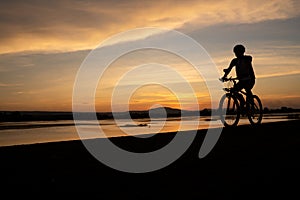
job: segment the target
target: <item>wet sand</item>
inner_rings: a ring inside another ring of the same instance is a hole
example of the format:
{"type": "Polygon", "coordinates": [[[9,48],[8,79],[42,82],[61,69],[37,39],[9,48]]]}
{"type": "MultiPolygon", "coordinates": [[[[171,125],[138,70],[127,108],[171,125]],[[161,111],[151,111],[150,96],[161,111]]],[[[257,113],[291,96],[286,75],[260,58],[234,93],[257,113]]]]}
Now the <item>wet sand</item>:
{"type": "MultiPolygon", "coordinates": [[[[43,192],[48,195],[55,192],[69,192],[74,195],[78,192],[96,193],[98,198],[148,198],[182,198],[189,199],[194,198],[213,199],[236,198],[234,199],[282,197],[287,198],[294,196],[297,200],[299,196],[300,164],[300,120],[293,120],[283,122],[265,123],[258,127],[252,127],[248,125],[241,125],[233,129],[223,129],[221,136],[214,148],[205,158],[199,159],[198,153],[205,134],[207,130],[199,130],[190,148],[178,160],[166,167],[157,171],[138,174],[121,172],[110,168],[96,160],[85,148],[80,140],[75,141],[55,142],[39,144],[0,147],[0,153],[1,193],[21,194],[25,192],[43,192]]],[[[114,143],[125,149],[137,152],[145,152],[160,148],[166,144],[174,137],[176,133],[163,133],[143,140],[132,137],[126,137],[110,138],[114,143]]]]}

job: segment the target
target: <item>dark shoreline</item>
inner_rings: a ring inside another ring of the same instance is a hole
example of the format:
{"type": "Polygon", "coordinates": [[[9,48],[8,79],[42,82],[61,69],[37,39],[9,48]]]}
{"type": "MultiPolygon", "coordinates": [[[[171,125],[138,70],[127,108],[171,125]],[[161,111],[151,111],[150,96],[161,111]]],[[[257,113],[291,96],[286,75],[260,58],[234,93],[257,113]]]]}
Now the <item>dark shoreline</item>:
{"type": "MultiPolygon", "coordinates": [[[[99,197],[122,198],[160,198],[165,197],[171,198],[181,196],[187,199],[195,197],[204,198],[234,198],[239,199],[263,197],[293,197],[300,196],[298,192],[300,173],[300,137],[299,133],[300,120],[292,120],[290,121],[269,123],[263,124],[259,127],[252,127],[248,125],[242,125],[232,129],[223,129],[221,136],[215,147],[205,158],[199,159],[198,153],[206,131],[202,130],[198,131],[195,139],[190,147],[178,160],[166,167],[157,171],[139,174],[121,172],[110,168],[96,160],[85,148],[80,140],[16,146],[0,147],[1,191],[10,193],[19,192],[43,192],[47,193],[60,192],[80,192],[97,193],[99,197]]],[[[145,152],[159,148],[165,145],[174,137],[175,133],[158,134],[144,141],[131,137],[112,138],[111,140],[125,149],[137,152],[145,152]]]]}
{"type": "MultiPolygon", "coordinates": [[[[75,124],[74,120],[72,118],[68,119],[63,119],[41,120],[37,120],[29,121],[31,120],[17,121],[0,121],[0,130],[15,129],[25,129],[40,128],[66,126],[74,126],[75,124]],[[73,121],[70,123],[55,123],[62,121],[73,121]],[[25,124],[15,124],[11,125],[6,123],[25,123],[25,124]],[[27,124],[26,123],[30,123],[33,122],[37,124],[27,124]],[[46,122],[48,123],[43,123],[46,122]]],[[[283,118],[287,119],[292,120],[300,119],[299,115],[300,115],[299,113],[288,113],[290,114],[282,113],[278,113],[274,114],[266,114],[264,115],[264,119],[270,118],[275,119],[276,115],[279,119],[283,119],[283,118]]],[[[134,118],[137,120],[144,120],[149,121],[152,119],[148,118],[134,118]]],[[[138,126],[145,126],[147,125],[142,123],[137,125],[138,126]]],[[[169,120],[173,120],[174,117],[170,117],[166,119],[169,120]]],[[[205,119],[205,121],[215,120],[217,119],[205,119]]],[[[134,125],[130,125],[130,124],[126,126],[136,126],[134,125]]],[[[202,117],[209,117],[207,116],[199,116],[202,117]]],[[[193,117],[192,115],[188,117],[193,117]]],[[[87,125],[91,125],[90,123],[87,125]]],[[[214,117],[215,116],[211,117],[214,118],[214,117]]],[[[84,125],[86,124],[81,124],[84,125]]]]}
{"type": "MultiPolygon", "coordinates": [[[[149,114],[150,110],[146,110],[142,111],[138,111],[118,112],[114,113],[110,112],[98,112],[94,113],[90,112],[77,112],[49,111],[0,111],[0,122],[15,122],[38,121],[46,121],[69,120],[73,120],[75,115],[77,119],[92,119],[96,116],[98,120],[113,119],[118,118],[127,119],[129,114],[131,119],[136,119],[149,118],[150,116],[149,114]]],[[[214,110],[205,108],[202,110],[193,110],[195,111],[175,109],[169,107],[159,108],[151,109],[152,114],[153,114],[157,117],[167,117],[162,115],[161,109],[165,111],[168,117],[194,116],[211,116],[214,110]]],[[[299,119],[299,115],[300,109],[290,108],[286,107],[282,107],[279,109],[272,109],[264,108],[264,114],[291,114],[291,116],[299,119]]],[[[214,111],[216,114],[217,112],[215,109],[214,111]]]]}

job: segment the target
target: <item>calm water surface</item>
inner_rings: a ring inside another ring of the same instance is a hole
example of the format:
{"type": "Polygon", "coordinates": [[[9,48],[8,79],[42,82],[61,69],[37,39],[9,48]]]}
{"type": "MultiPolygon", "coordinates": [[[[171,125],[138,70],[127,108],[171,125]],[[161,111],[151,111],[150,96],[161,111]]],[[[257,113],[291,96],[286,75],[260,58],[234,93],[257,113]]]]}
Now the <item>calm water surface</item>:
{"type": "MultiPolygon", "coordinates": [[[[81,129],[85,130],[85,134],[78,135],[77,130],[72,120],[50,121],[20,122],[6,122],[0,123],[0,146],[6,146],[26,144],[40,143],[58,141],[63,141],[83,139],[107,137],[113,137],[131,135],[138,137],[149,137],[156,133],[160,133],[181,131],[202,129],[213,128],[222,126],[220,120],[216,119],[210,120],[210,117],[185,117],[183,118],[168,118],[167,120],[163,119],[140,119],[135,121],[123,120],[118,120],[117,123],[113,120],[100,120],[97,122],[92,122],[82,123],[78,125],[81,129]],[[100,134],[99,126],[105,135],[100,134]]],[[[285,116],[271,116],[264,116],[262,123],[290,120],[285,116]]],[[[246,118],[242,118],[239,123],[239,125],[245,124],[249,124],[249,122],[246,118]]]]}

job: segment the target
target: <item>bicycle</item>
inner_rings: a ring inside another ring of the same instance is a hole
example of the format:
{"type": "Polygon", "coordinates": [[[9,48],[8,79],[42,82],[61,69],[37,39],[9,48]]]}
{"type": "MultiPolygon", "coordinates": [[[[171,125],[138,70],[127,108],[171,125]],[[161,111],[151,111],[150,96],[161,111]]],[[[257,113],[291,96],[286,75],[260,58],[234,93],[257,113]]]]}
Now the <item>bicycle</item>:
{"type": "Polygon", "coordinates": [[[228,86],[222,89],[226,92],[220,99],[219,106],[220,118],[225,127],[233,127],[238,125],[241,115],[246,115],[251,125],[255,126],[261,124],[263,116],[263,109],[262,104],[260,98],[256,95],[252,95],[252,97],[247,97],[246,92],[243,90],[238,91],[234,89],[238,79],[230,77],[225,79],[220,79],[220,81],[224,82],[228,81],[233,83],[233,87],[228,86]],[[241,108],[241,100],[245,101],[244,108],[241,108]],[[246,102],[244,97],[244,96],[246,96],[246,102]]]}

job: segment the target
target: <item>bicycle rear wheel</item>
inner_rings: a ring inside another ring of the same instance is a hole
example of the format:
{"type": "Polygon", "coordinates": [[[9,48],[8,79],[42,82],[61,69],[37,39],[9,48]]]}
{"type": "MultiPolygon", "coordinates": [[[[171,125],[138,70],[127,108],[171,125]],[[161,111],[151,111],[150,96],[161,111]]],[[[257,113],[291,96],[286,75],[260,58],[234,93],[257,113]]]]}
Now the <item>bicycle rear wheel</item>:
{"type": "Polygon", "coordinates": [[[232,127],[237,126],[238,123],[240,118],[240,107],[238,101],[236,97],[230,94],[224,94],[221,99],[219,103],[219,106],[220,118],[225,127],[232,127]]]}
{"type": "Polygon", "coordinates": [[[258,96],[254,95],[252,97],[252,101],[250,104],[249,100],[247,103],[248,111],[247,115],[249,120],[252,126],[253,125],[257,125],[261,124],[263,115],[263,109],[261,101],[258,96]]]}

